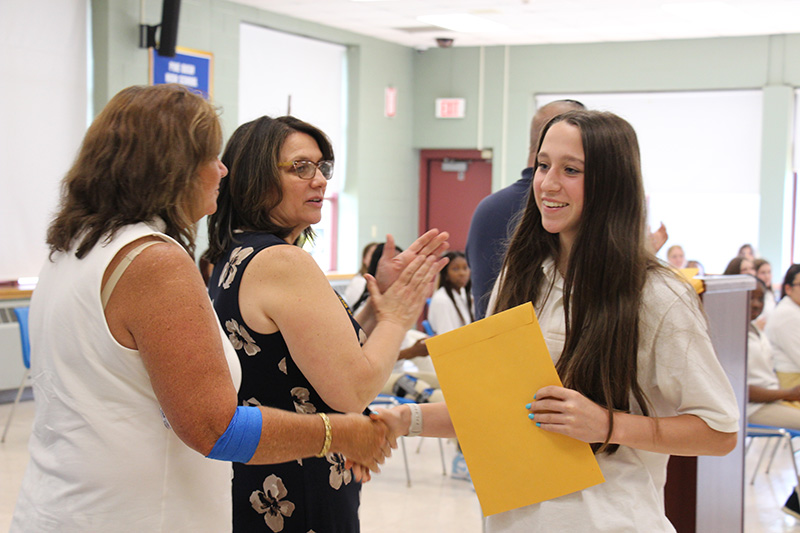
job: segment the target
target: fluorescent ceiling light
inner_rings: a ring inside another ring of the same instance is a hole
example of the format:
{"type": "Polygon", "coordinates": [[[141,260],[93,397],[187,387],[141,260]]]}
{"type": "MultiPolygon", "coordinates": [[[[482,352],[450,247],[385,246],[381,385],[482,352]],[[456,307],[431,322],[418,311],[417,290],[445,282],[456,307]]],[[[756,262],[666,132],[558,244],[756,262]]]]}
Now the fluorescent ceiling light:
{"type": "Polygon", "coordinates": [[[448,14],[446,15],[436,15],[420,16],[416,19],[425,23],[454,31],[466,33],[485,33],[509,31],[508,27],[502,24],[483,18],[468,14],[448,14]]]}

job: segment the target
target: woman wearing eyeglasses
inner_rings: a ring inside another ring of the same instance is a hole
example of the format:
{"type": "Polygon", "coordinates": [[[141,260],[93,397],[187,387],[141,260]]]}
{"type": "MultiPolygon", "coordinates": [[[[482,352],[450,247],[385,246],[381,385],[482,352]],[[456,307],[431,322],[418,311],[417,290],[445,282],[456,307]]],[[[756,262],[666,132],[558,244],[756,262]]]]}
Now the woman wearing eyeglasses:
{"type": "MultiPolygon", "coordinates": [[[[208,220],[210,246],[206,256],[215,265],[208,287],[216,311],[240,358],[243,376],[239,396],[240,404],[269,406],[300,413],[362,412],[380,391],[394,366],[403,336],[421,312],[431,282],[447,261],[438,258],[446,248],[446,233],[428,232],[401,254],[384,253],[384,273],[367,280],[372,292],[369,305],[359,314],[362,330],[310,255],[294,244],[313,235],[310,225],[320,221],[326,186],[333,173],[333,152],[329,141],[322,131],[293,117],[262,117],[236,129],[221,159],[230,172],[220,185],[217,212],[208,220]]],[[[331,454],[325,446],[315,458],[262,467],[234,464],[233,501],[233,531],[350,532],[359,531],[358,512],[360,486],[340,454],[331,454]]]]}

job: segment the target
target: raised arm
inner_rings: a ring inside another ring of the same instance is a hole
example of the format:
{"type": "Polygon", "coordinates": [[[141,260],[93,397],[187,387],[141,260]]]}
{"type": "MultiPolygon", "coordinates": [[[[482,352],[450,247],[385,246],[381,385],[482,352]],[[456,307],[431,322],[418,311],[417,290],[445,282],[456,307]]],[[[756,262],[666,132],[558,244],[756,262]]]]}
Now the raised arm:
{"type": "Polygon", "coordinates": [[[364,345],[360,346],[349,317],[324,275],[309,254],[294,246],[273,246],[262,251],[251,261],[243,275],[239,299],[243,318],[251,329],[264,334],[281,331],[296,364],[326,403],[334,409],[345,412],[360,412],[374,399],[385,383],[397,358],[399,348],[406,331],[411,328],[422,309],[429,285],[443,265],[436,256],[418,255],[404,270],[395,283],[382,295],[376,288],[374,280],[368,277],[376,320],[375,328],[364,345]]]}
{"type": "MultiPolygon", "coordinates": [[[[224,355],[220,330],[200,275],[190,256],[175,244],[158,243],[144,250],[129,266],[114,289],[106,308],[106,318],[113,337],[125,347],[139,351],[156,396],[167,419],[178,437],[187,445],[204,455],[208,455],[231,421],[237,408],[237,396],[224,355]]],[[[261,439],[251,462],[276,463],[315,455],[321,450],[325,437],[325,427],[319,416],[296,414],[269,408],[260,408],[262,415],[261,439]]],[[[331,415],[332,436],[331,451],[340,451],[375,470],[387,447],[384,428],[362,416],[331,415]]],[[[117,255],[121,258],[133,245],[129,245],[117,255]]],[[[107,271],[113,270],[114,262],[107,271]]]]}
{"type": "MultiPolygon", "coordinates": [[[[379,292],[385,292],[398,279],[401,273],[416,257],[421,256],[425,257],[430,256],[440,257],[449,247],[447,239],[450,235],[446,232],[439,233],[437,229],[431,229],[419,237],[403,252],[397,253],[393,235],[387,235],[387,240],[380,258],[376,275],[379,292]]],[[[367,334],[371,334],[377,323],[374,306],[369,299],[366,304],[359,311],[356,316],[359,323],[367,334]]],[[[442,267],[447,263],[443,260],[442,267]]]]}
{"type": "Polygon", "coordinates": [[[796,386],[790,389],[766,389],[766,388],[754,385],[748,385],[748,398],[750,402],[759,403],[766,403],[783,400],[786,401],[800,401],[800,386],[796,386]]]}

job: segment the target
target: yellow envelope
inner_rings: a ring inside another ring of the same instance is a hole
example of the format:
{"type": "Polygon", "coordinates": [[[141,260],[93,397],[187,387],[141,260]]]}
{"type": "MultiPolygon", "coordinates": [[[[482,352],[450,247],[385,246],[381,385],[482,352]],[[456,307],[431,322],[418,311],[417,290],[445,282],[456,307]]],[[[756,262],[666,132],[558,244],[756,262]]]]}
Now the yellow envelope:
{"type": "Polygon", "coordinates": [[[540,387],[561,384],[546,346],[531,303],[526,303],[426,341],[483,513],[487,516],[565,495],[605,482],[589,444],[537,428],[524,407],[540,387]]]}
{"type": "Polygon", "coordinates": [[[699,273],[699,268],[684,268],[675,270],[688,281],[692,286],[698,295],[704,293],[705,287],[703,281],[699,279],[696,279],[696,277],[699,273]]]}

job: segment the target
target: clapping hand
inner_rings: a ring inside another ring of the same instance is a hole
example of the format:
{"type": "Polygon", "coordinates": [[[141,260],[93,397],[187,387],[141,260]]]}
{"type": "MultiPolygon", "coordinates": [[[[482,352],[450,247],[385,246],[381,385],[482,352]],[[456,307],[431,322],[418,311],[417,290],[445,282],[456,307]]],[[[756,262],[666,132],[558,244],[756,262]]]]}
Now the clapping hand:
{"type": "MultiPolygon", "coordinates": [[[[416,239],[405,251],[398,253],[392,235],[387,235],[386,243],[379,261],[376,276],[380,291],[384,292],[395,282],[406,267],[418,256],[434,256],[438,259],[449,247],[448,239],[449,233],[431,229],[416,239]]],[[[441,267],[447,264],[445,260],[441,267]]]]}

